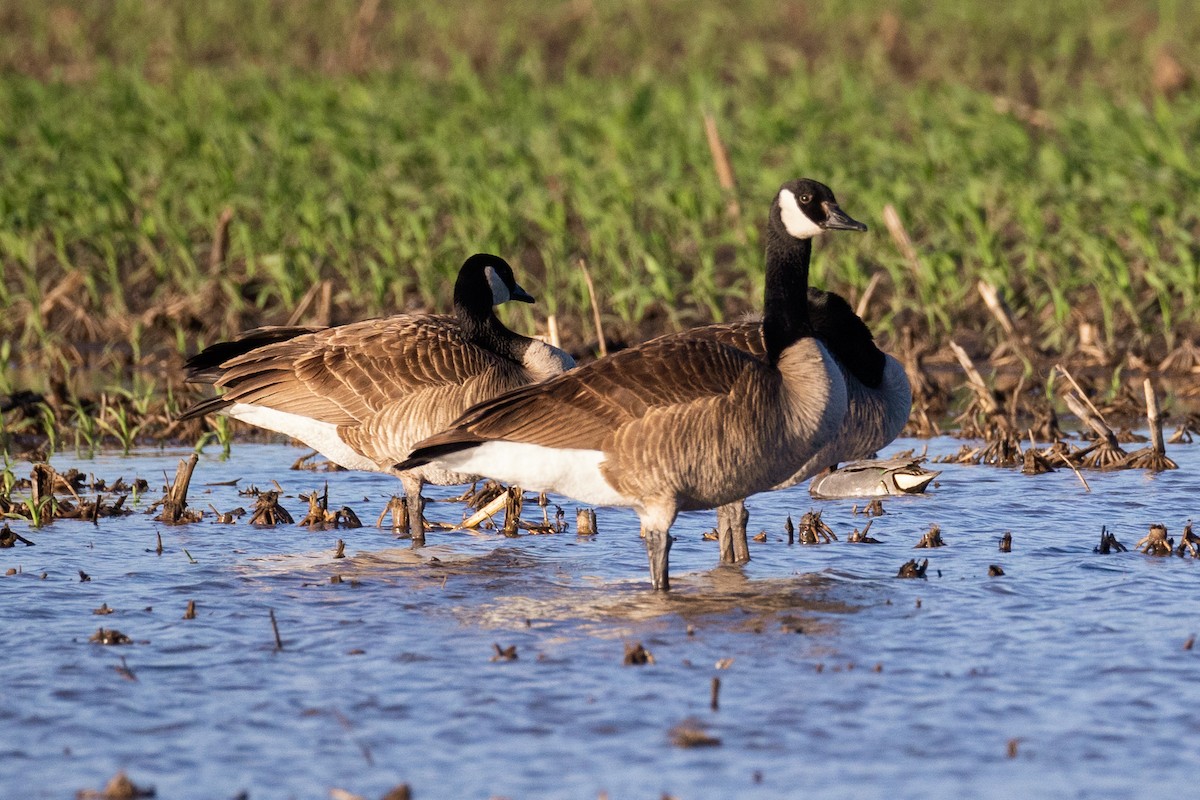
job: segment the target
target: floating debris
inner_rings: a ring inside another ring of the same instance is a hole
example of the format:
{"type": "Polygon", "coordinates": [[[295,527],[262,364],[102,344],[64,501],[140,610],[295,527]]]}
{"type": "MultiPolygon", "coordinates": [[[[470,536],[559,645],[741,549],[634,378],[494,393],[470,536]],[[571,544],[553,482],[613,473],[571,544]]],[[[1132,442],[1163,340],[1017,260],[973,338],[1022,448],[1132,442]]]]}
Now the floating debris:
{"type": "Polygon", "coordinates": [[[1183,423],[1182,422],[1169,439],[1169,443],[1174,444],[1193,443],[1196,436],[1200,435],[1200,413],[1189,413],[1183,423]]]}
{"type": "Polygon", "coordinates": [[[294,524],[294,517],[278,502],[282,491],[269,490],[259,492],[257,496],[255,506],[250,519],[250,525],[267,526],[274,526],[280,524],[294,524]]]}
{"type": "Polygon", "coordinates": [[[870,519],[861,531],[857,529],[848,537],[847,541],[851,543],[857,543],[878,544],[882,541],[868,535],[868,533],[875,519],[870,519]]]}
{"type": "Polygon", "coordinates": [[[316,458],[320,455],[319,451],[314,450],[309,453],[299,458],[291,465],[290,469],[297,471],[329,472],[346,471],[343,467],[329,460],[317,461],[316,458]]]}
{"type": "Polygon", "coordinates": [[[187,493],[193,473],[198,461],[198,456],[194,453],[186,459],[181,460],[177,470],[175,478],[166,489],[164,496],[159,502],[163,509],[158,520],[167,524],[184,524],[200,521],[203,512],[187,509],[187,493]]]}
{"type": "Polygon", "coordinates": [[[706,731],[702,722],[693,718],[689,718],[675,725],[670,731],[669,736],[672,744],[677,747],[684,748],[711,747],[720,746],[722,742],[719,738],[713,736],[706,731]]]}
{"type": "Polygon", "coordinates": [[[1032,448],[1025,451],[1023,455],[1022,468],[1022,473],[1026,475],[1034,475],[1043,474],[1055,471],[1048,458],[1041,452],[1032,448]]]}
{"type": "Polygon", "coordinates": [[[34,546],[33,542],[11,530],[12,529],[6,524],[0,527],[0,549],[9,548],[14,547],[18,541],[27,546],[34,546]]]}
{"type": "Polygon", "coordinates": [[[501,532],[505,537],[514,538],[519,535],[520,519],[524,501],[523,493],[519,487],[514,485],[508,488],[504,496],[504,506],[505,514],[501,532]]]}
{"type": "MultiPolygon", "coordinates": [[[[929,561],[926,557],[920,565],[915,559],[910,560],[901,566],[897,574],[897,578],[925,578],[929,561]]],[[[918,608],[920,602],[918,599],[918,608]]]]}
{"type": "Polygon", "coordinates": [[[152,787],[141,787],[133,783],[122,770],[111,779],[102,791],[84,789],[76,793],[77,800],[134,800],[156,796],[156,789],[152,787]]]}
{"type": "Polygon", "coordinates": [[[121,656],[121,664],[113,667],[115,672],[123,678],[130,681],[137,681],[138,679],[136,675],[131,668],[128,667],[125,657],[121,656]]]}
{"type": "Polygon", "coordinates": [[[503,661],[514,661],[518,659],[517,650],[517,645],[512,645],[506,648],[502,648],[498,643],[494,643],[495,654],[491,657],[490,661],[494,662],[503,661]]]}
{"type": "Polygon", "coordinates": [[[1177,554],[1182,557],[1189,553],[1194,558],[1200,557],[1200,536],[1194,533],[1190,518],[1185,525],[1181,534],[1180,542],[1177,550],[1177,554]]]}
{"type": "Polygon", "coordinates": [[[592,536],[597,535],[598,531],[595,508],[579,508],[576,512],[576,530],[577,536],[592,536]]]}
{"type": "Polygon", "coordinates": [[[376,524],[376,528],[382,528],[384,518],[390,514],[392,518],[392,531],[407,531],[408,527],[408,518],[406,498],[394,494],[389,500],[387,504],[378,517],[376,524]]]}
{"type": "Polygon", "coordinates": [[[941,536],[940,527],[936,524],[931,524],[929,529],[914,547],[914,549],[925,548],[935,548],[945,546],[945,543],[941,536]]]}
{"type": "Polygon", "coordinates": [[[101,627],[93,634],[89,637],[89,642],[105,645],[121,645],[132,644],[133,640],[130,637],[115,629],[105,629],[101,627]]]}
{"type": "Polygon", "coordinates": [[[228,512],[221,512],[214,506],[210,503],[209,508],[214,512],[215,520],[218,524],[234,524],[241,516],[245,515],[246,511],[243,507],[238,507],[228,512]]]}
{"type": "Polygon", "coordinates": [[[1093,552],[1101,554],[1108,554],[1113,551],[1122,552],[1126,552],[1128,548],[1116,539],[1115,534],[1108,532],[1106,526],[1102,526],[1102,528],[1099,545],[1095,548],[1093,552]]]}
{"type": "Polygon", "coordinates": [[[482,509],[508,490],[496,480],[487,479],[482,486],[477,488],[477,484],[473,483],[470,489],[459,496],[448,499],[448,502],[463,502],[469,507],[476,510],[482,509]]]}
{"type": "Polygon", "coordinates": [[[1011,552],[1012,546],[1012,533],[1007,531],[1000,537],[999,544],[999,552],[1003,552],[1006,553],[1011,552]]]}
{"type": "Polygon", "coordinates": [[[1150,525],[1148,534],[1134,545],[1137,550],[1148,555],[1159,556],[1167,556],[1172,555],[1174,548],[1173,539],[1169,538],[1167,528],[1162,523],[1155,523],[1150,525]]]}
{"type": "Polygon", "coordinates": [[[988,572],[989,577],[997,577],[1005,575],[1005,571],[998,565],[992,564],[994,565],[989,565],[988,572]]]}
{"type": "Polygon", "coordinates": [[[639,642],[634,644],[626,643],[623,661],[623,665],[653,665],[655,662],[653,655],[639,642]]]}
{"type": "Polygon", "coordinates": [[[196,618],[196,604],[194,599],[188,601],[183,620],[191,620],[196,618]]]}
{"type": "Polygon", "coordinates": [[[828,543],[839,539],[828,525],[824,523],[821,517],[823,512],[809,510],[803,516],[800,522],[798,532],[800,544],[815,544],[828,543]]]}
{"type": "Polygon", "coordinates": [[[99,607],[95,609],[91,612],[95,615],[108,615],[114,613],[114,609],[108,607],[106,603],[101,603],[103,604],[99,607]]]}
{"type": "Polygon", "coordinates": [[[344,506],[338,510],[331,513],[328,509],[328,483],[326,483],[323,492],[319,495],[314,491],[306,495],[301,493],[300,498],[309,502],[309,508],[305,517],[300,521],[299,525],[314,530],[323,530],[343,528],[357,528],[362,527],[362,523],[352,510],[344,506]]]}

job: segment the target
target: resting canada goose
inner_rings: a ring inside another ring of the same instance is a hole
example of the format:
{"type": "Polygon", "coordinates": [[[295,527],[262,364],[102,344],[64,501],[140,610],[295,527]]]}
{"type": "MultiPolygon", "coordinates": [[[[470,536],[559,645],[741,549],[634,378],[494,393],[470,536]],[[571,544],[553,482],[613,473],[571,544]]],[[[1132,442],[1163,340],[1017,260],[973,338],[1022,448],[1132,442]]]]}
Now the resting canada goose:
{"type": "Polygon", "coordinates": [[[421,493],[423,483],[450,484],[470,481],[474,477],[430,467],[400,471],[392,468],[418,441],[443,429],[469,406],[502,393],[556,375],[574,366],[573,358],[561,350],[507,329],[496,316],[492,306],[511,300],[531,303],[535,300],[516,283],[510,265],[496,255],[475,254],[462,265],[453,291],[454,316],[426,314],[399,315],[328,328],[272,327],[249,331],[235,340],[213,345],[187,361],[188,379],[225,389],[224,394],[197,404],[181,415],[184,419],[218,411],[245,422],[296,438],[344,468],[397,473],[406,493],[410,535],[419,544],[424,535],[421,493]]]}
{"type": "Polygon", "coordinates": [[[642,522],[654,589],[668,590],[669,530],[679,511],[713,508],[774,486],[789,477],[835,434],[845,412],[845,384],[831,356],[812,334],[806,299],[812,238],[828,229],[865,230],[865,226],[842,213],[829,187],[809,179],[784,183],[772,204],[766,232],[766,275],[763,329],[765,359],[713,340],[680,338],[647,343],[537,385],[517,390],[471,408],[448,430],[421,442],[399,469],[428,465],[489,476],[534,490],[557,492],[592,504],[633,506],[642,522]]]}
{"type": "MultiPolygon", "coordinates": [[[[847,390],[847,413],[835,437],[803,464],[790,478],[774,488],[785,488],[806,480],[826,468],[844,461],[869,458],[898,435],[907,422],[911,408],[911,389],[903,366],[876,346],[869,328],[854,312],[845,299],[835,293],[809,288],[807,295],[808,309],[814,333],[834,358],[844,378],[847,390]]],[[[742,563],[750,559],[745,528],[749,519],[742,499],[718,508],[717,527],[722,563],[742,563]]],[[[661,338],[704,337],[744,350],[757,357],[766,356],[761,323],[755,319],[740,322],[705,326],[661,338]]]]}

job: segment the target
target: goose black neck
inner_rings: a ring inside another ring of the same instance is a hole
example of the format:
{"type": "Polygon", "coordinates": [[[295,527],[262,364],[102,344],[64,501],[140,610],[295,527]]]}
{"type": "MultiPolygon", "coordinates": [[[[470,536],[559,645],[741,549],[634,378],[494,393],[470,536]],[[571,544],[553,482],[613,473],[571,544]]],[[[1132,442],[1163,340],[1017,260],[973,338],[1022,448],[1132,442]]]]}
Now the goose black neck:
{"type": "Polygon", "coordinates": [[[480,305],[461,302],[456,290],[455,301],[455,315],[468,341],[516,362],[520,363],[532,340],[509,329],[499,320],[490,304],[480,305]]]}
{"type": "Polygon", "coordinates": [[[811,239],[798,239],[769,230],[767,243],[763,333],[768,363],[776,364],[783,351],[798,340],[814,335],[808,311],[808,281],[812,244],[811,239]]]}

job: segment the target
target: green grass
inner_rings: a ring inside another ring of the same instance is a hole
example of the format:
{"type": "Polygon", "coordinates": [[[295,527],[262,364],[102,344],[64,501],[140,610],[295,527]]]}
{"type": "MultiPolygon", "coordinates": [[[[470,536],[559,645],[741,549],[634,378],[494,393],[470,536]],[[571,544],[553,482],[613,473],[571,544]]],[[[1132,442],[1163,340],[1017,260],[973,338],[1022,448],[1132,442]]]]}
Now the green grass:
{"type": "Polygon", "coordinates": [[[75,379],[82,364],[121,376],[138,363],[178,365],[177,355],[249,326],[283,322],[315,281],[333,281],[335,322],[411,308],[446,309],[452,278],[465,255],[485,249],[506,255],[540,305],[506,312],[513,325],[531,332],[545,313],[556,313],[576,344],[588,338],[588,299],[576,262],[586,258],[601,293],[608,324],[630,339],[757,309],[763,278],[758,234],[767,205],[781,180],[804,174],[831,184],[848,212],[871,225],[868,235],[832,237],[818,245],[813,283],[854,295],[880,270],[888,276],[869,321],[885,336],[908,324],[937,338],[966,327],[988,327],[973,286],[980,277],[998,284],[1038,345],[1069,351],[1079,321],[1093,321],[1113,345],[1164,349],[1179,335],[1195,336],[1200,301],[1200,174],[1193,151],[1200,138],[1200,91],[1154,77],[1166,57],[1190,76],[1200,76],[1200,19],[1182,2],[1013,2],[999,9],[954,2],[807,3],[568,2],[498,5],[420,1],[381,5],[370,24],[357,23],[369,2],[100,2],[50,8],[39,0],[9,0],[0,14],[0,205],[0,348],[6,348],[0,385],[30,374],[75,379]],[[742,219],[730,220],[704,137],[704,112],[715,114],[735,172],[742,219]],[[886,203],[896,205],[920,253],[914,271],[889,237],[880,216],[886,203]],[[210,270],[209,254],[217,218],[232,208],[225,262],[210,270]]]}

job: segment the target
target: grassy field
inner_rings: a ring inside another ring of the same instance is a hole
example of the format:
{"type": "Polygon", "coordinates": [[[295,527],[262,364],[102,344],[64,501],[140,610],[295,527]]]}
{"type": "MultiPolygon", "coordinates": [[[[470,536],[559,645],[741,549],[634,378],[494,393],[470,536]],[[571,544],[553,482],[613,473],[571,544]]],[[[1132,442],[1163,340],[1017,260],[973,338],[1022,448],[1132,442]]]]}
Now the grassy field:
{"type": "Polygon", "coordinates": [[[398,310],[447,308],[450,281],[466,254],[486,249],[506,255],[540,304],[507,312],[513,326],[535,332],[548,312],[557,314],[568,346],[582,348],[591,336],[587,295],[577,262],[584,258],[597,281],[609,334],[629,341],[758,308],[763,275],[758,232],[773,191],[783,179],[805,174],[831,184],[848,212],[872,226],[867,236],[832,236],[819,245],[812,282],[858,298],[876,272],[884,276],[866,316],[887,343],[906,328],[935,347],[953,334],[993,344],[1002,338],[975,291],[977,279],[997,284],[1034,347],[1069,355],[1081,345],[1080,323],[1093,325],[1099,346],[1154,362],[1200,330],[1200,174],[1195,149],[1200,137],[1200,19],[1183,1],[970,4],[947,0],[864,3],[589,2],[497,4],[387,0],[44,3],[40,0],[6,0],[0,17],[0,395],[21,388],[75,393],[97,373],[131,391],[138,366],[171,387],[183,354],[248,326],[327,317],[336,322],[398,310]],[[720,187],[703,125],[713,115],[737,180],[732,193],[720,187]],[[890,202],[908,228],[916,257],[906,256],[881,221],[890,202]],[[310,291],[324,280],[331,286],[327,311],[310,291]]]}

